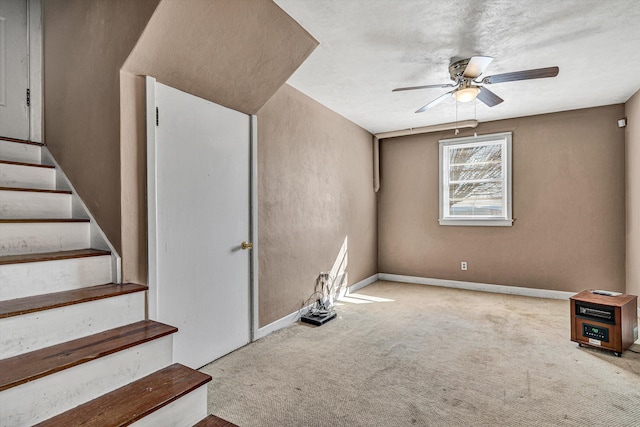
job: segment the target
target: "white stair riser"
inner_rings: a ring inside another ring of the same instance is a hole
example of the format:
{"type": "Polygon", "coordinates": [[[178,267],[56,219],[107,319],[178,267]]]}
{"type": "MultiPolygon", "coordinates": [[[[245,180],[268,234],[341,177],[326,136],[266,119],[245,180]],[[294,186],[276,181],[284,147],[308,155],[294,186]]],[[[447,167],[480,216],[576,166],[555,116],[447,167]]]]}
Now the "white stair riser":
{"type": "Polygon", "coordinates": [[[18,143],[2,140],[0,140],[0,159],[9,161],[40,164],[41,160],[41,149],[38,145],[18,143]]]}
{"type": "Polygon", "coordinates": [[[82,249],[88,248],[90,240],[90,227],[88,222],[80,222],[78,223],[0,223],[0,255],[14,255],[82,249]]]}
{"type": "Polygon", "coordinates": [[[144,292],[136,292],[123,295],[32,313],[0,319],[0,328],[3,332],[0,338],[0,359],[11,357],[46,347],[119,327],[145,319],[145,299],[144,292]]]}
{"type": "Polygon", "coordinates": [[[113,282],[112,273],[112,258],[108,255],[100,256],[28,263],[0,265],[0,300],[6,300],[81,288],[89,286],[109,283],[113,282]]]}
{"type": "Polygon", "coordinates": [[[159,426],[188,427],[194,426],[199,421],[207,416],[207,385],[205,384],[198,388],[136,422],[130,425],[137,427],[155,427],[159,426]]]}
{"type": "Polygon", "coordinates": [[[105,356],[0,392],[0,425],[6,427],[33,425],[118,388],[172,364],[172,336],[167,336],[105,356]]]}
{"type": "Polygon", "coordinates": [[[52,190],[56,189],[56,173],[55,169],[30,166],[0,163],[0,187],[26,188],[52,190]]]}
{"type": "Polygon", "coordinates": [[[67,219],[71,218],[72,212],[72,198],[71,194],[57,193],[10,191],[0,190],[0,218],[7,219],[67,219]]]}

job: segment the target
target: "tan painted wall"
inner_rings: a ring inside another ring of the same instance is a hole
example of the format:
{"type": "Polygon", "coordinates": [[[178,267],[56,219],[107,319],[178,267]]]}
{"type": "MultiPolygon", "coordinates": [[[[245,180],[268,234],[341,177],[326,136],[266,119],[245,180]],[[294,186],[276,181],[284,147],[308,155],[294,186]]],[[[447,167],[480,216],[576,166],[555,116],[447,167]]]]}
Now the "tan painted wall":
{"type": "Polygon", "coordinates": [[[47,144],[122,257],[124,280],[146,283],[146,238],[144,98],[143,81],[135,75],[151,75],[164,83],[245,113],[255,113],[287,79],[319,43],[270,0],[237,1],[233,0],[46,0],[44,4],[45,72],[45,137],[47,144]]]}
{"type": "MultiPolygon", "coordinates": [[[[435,278],[568,291],[596,288],[625,291],[625,187],[624,130],[617,127],[617,120],[624,115],[624,105],[602,107],[484,123],[479,124],[478,134],[513,131],[513,200],[515,223],[513,227],[479,227],[439,226],[438,218],[438,139],[453,137],[453,131],[381,141],[381,185],[378,218],[380,272],[435,278]],[[460,261],[468,261],[468,271],[460,271],[460,261]]],[[[473,131],[465,130],[459,136],[473,135],[473,131]]]]}
{"type": "Polygon", "coordinates": [[[259,325],[263,326],[300,309],[302,303],[313,293],[316,278],[321,271],[327,271],[332,267],[345,238],[348,237],[348,283],[352,284],[377,273],[376,197],[372,185],[372,137],[369,133],[285,84],[258,113],[259,279],[259,325]]]}
{"type": "Polygon", "coordinates": [[[162,83],[244,113],[255,114],[290,76],[318,45],[317,41],[271,0],[163,0],[123,68],[133,74],[153,76],[162,83]]]}
{"type": "Polygon", "coordinates": [[[147,221],[146,166],[146,85],[144,77],[121,71],[120,76],[121,110],[120,142],[121,180],[123,184],[121,189],[122,239],[122,268],[124,281],[143,284],[148,283],[147,221]]]}
{"type": "Polygon", "coordinates": [[[45,0],[43,4],[44,94],[44,114],[45,142],[116,249],[121,252],[120,149],[120,68],[129,54],[157,4],[159,0],[45,0]]]}
{"type": "Polygon", "coordinates": [[[317,46],[318,42],[270,0],[239,1],[235,0],[162,0],[138,42],[123,66],[122,79],[122,127],[121,136],[122,182],[128,184],[122,188],[122,236],[124,281],[147,283],[146,201],[145,194],[146,171],[144,81],[140,76],[145,75],[153,76],[160,82],[247,114],[255,113],[279,88],[317,46]]]}
{"type": "Polygon", "coordinates": [[[627,272],[626,278],[627,282],[626,292],[640,297],[640,90],[625,103],[625,111],[627,119],[626,138],[627,179],[626,184],[627,208],[626,250],[627,272]]]}

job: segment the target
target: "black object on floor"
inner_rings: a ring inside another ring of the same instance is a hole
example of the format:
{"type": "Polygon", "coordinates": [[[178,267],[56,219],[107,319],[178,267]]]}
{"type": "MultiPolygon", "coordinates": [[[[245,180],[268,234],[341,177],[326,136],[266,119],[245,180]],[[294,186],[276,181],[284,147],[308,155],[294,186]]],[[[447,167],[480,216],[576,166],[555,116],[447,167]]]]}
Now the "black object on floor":
{"type": "Polygon", "coordinates": [[[333,312],[318,314],[311,314],[311,313],[301,316],[301,322],[311,324],[317,326],[321,326],[329,321],[333,319],[338,315],[334,310],[333,312]]]}

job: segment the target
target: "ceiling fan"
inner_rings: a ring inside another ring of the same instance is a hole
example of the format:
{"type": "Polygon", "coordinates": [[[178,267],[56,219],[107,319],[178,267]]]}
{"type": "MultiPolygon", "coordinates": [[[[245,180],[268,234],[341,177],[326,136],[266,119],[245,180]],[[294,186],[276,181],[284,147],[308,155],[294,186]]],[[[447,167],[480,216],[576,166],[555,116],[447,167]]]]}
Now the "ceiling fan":
{"type": "Polygon", "coordinates": [[[467,102],[476,98],[491,108],[505,101],[483,85],[486,85],[514,81],[554,77],[558,75],[559,70],[558,66],[526,70],[500,74],[485,77],[477,81],[494,57],[486,56],[475,56],[454,62],[449,65],[449,73],[453,83],[428,85],[396,88],[392,92],[432,88],[446,88],[453,87],[454,89],[436,98],[420,108],[415,113],[420,113],[435,106],[449,97],[454,96],[458,102],[467,102]]]}

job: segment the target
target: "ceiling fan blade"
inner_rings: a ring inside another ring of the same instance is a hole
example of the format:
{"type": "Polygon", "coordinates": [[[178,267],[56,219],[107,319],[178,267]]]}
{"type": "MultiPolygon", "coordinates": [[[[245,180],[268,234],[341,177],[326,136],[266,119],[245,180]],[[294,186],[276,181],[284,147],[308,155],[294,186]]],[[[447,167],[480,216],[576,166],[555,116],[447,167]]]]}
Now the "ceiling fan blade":
{"type": "Polygon", "coordinates": [[[477,95],[477,99],[478,99],[485,104],[490,107],[497,105],[505,101],[497,95],[495,93],[484,87],[480,87],[479,91],[477,95]]]}
{"type": "Polygon", "coordinates": [[[455,84],[435,84],[431,85],[418,86],[410,87],[406,87],[396,88],[391,91],[393,92],[404,91],[421,89],[436,88],[441,88],[454,87],[457,85],[455,84]]]}
{"type": "Polygon", "coordinates": [[[429,103],[423,106],[414,113],[419,113],[423,112],[428,109],[433,107],[446,99],[452,95],[454,91],[450,91],[429,102],[429,103]]]}
{"type": "Polygon", "coordinates": [[[494,58],[486,56],[474,56],[470,58],[468,65],[467,65],[463,74],[464,77],[474,79],[480,76],[483,72],[486,67],[491,63],[494,58]]]}
{"type": "Polygon", "coordinates": [[[485,77],[481,82],[485,84],[491,84],[522,80],[554,77],[558,75],[559,71],[559,67],[555,66],[556,67],[551,67],[527,70],[507,73],[490,76],[485,77]]]}

